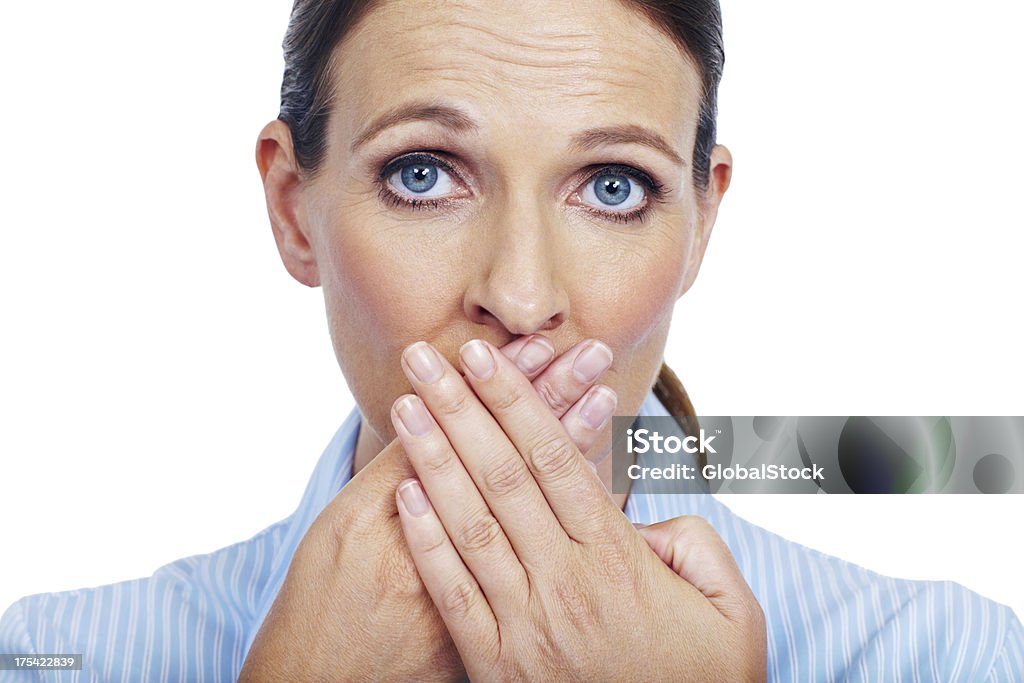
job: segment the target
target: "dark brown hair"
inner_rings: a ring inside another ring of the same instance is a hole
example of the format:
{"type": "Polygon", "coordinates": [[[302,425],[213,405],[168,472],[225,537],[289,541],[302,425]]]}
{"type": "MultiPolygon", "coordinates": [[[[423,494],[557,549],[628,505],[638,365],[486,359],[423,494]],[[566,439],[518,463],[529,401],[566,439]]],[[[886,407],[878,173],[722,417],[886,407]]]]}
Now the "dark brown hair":
{"type": "MultiPolygon", "coordinates": [[[[332,96],[332,54],[336,45],[379,0],[295,0],[283,45],[285,65],[279,119],[287,123],[291,131],[296,159],[303,172],[314,176],[320,166],[326,149],[326,128],[332,96]]],[[[693,60],[702,81],[702,95],[692,162],[694,183],[702,191],[706,190],[709,180],[711,151],[715,144],[718,88],[724,64],[721,12],[718,0],[619,0],[641,12],[673,39],[683,52],[693,60]]],[[[694,417],[693,407],[682,384],[668,366],[663,364],[653,390],[670,413],[679,417],[694,417]]],[[[696,423],[693,419],[681,421],[688,434],[696,423]]]]}

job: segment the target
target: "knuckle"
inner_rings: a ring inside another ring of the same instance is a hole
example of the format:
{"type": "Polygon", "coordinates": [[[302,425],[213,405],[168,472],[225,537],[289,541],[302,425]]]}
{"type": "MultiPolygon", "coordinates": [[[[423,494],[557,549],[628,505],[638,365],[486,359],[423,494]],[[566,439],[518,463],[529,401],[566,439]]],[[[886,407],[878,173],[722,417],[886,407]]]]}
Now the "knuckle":
{"type": "Polygon", "coordinates": [[[638,589],[640,580],[636,559],[630,552],[628,548],[616,542],[608,541],[597,546],[599,573],[615,586],[629,590],[638,589]]]}
{"type": "Polygon", "coordinates": [[[537,473],[550,479],[562,476],[570,471],[577,455],[574,444],[558,436],[542,441],[530,450],[530,459],[537,473]]]}
{"type": "Polygon", "coordinates": [[[330,558],[331,565],[338,570],[344,570],[353,555],[357,555],[364,544],[377,542],[382,533],[380,520],[367,512],[353,513],[346,511],[341,514],[329,515],[325,510],[316,520],[308,533],[304,536],[297,549],[296,556],[330,558]]]}
{"type": "Polygon", "coordinates": [[[525,484],[530,476],[528,471],[519,457],[503,462],[487,472],[484,478],[484,485],[487,493],[502,496],[520,490],[525,484]]]}
{"type": "Polygon", "coordinates": [[[551,411],[557,415],[560,416],[567,412],[571,404],[569,400],[549,381],[540,381],[534,385],[538,394],[551,411]]]}
{"type": "Polygon", "coordinates": [[[434,475],[441,475],[450,471],[454,461],[455,455],[450,448],[439,448],[423,456],[421,462],[426,471],[434,475]]]}
{"type": "Polygon", "coordinates": [[[756,640],[766,636],[766,622],[763,609],[757,598],[745,583],[742,587],[736,587],[730,592],[730,596],[734,601],[731,620],[734,621],[745,638],[756,640]]]}
{"type": "Polygon", "coordinates": [[[466,413],[469,406],[469,395],[464,391],[455,391],[446,395],[438,401],[434,409],[440,418],[450,418],[460,416],[466,413]]]}
{"type": "Polygon", "coordinates": [[[671,534],[676,542],[685,541],[690,543],[707,541],[709,539],[718,538],[717,532],[712,526],[704,517],[697,515],[683,515],[672,520],[671,534]]]}
{"type": "Polygon", "coordinates": [[[418,553],[424,555],[431,554],[445,547],[448,539],[442,530],[438,530],[438,532],[427,537],[417,540],[416,545],[416,549],[418,553]]]}
{"type": "Polygon", "coordinates": [[[451,584],[443,591],[441,605],[446,614],[452,617],[461,618],[469,614],[477,598],[477,593],[475,588],[468,580],[460,579],[451,584]]]}
{"type": "Polygon", "coordinates": [[[577,577],[570,574],[561,574],[555,580],[553,590],[558,607],[566,619],[579,629],[585,630],[598,625],[600,621],[595,600],[581,586],[577,577]]]}
{"type": "Polygon", "coordinates": [[[686,528],[696,533],[707,534],[717,534],[713,527],[705,517],[698,515],[684,515],[678,518],[686,528]]]}
{"type": "Polygon", "coordinates": [[[459,537],[459,548],[471,553],[478,553],[492,546],[501,533],[501,529],[495,517],[491,513],[470,522],[463,530],[459,537]]]}
{"type": "Polygon", "coordinates": [[[363,507],[355,505],[337,506],[333,500],[318,516],[314,522],[314,526],[323,525],[326,531],[333,537],[343,537],[353,534],[361,534],[371,529],[378,518],[367,506],[363,507]]]}
{"type": "Polygon", "coordinates": [[[493,411],[503,413],[507,413],[520,405],[526,396],[522,387],[517,384],[510,387],[500,395],[493,398],[488,402],[493,411]]]}

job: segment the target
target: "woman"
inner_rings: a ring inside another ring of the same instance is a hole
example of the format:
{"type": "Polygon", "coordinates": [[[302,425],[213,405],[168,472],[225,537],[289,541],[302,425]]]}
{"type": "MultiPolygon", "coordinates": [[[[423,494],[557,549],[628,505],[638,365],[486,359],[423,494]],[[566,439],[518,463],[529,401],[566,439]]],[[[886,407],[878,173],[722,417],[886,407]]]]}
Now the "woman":
{"type": "Polygon", "coordinates": [[[714,145],[715,94],[722,63],[717,5],[712,2],[622,2],[588,9],[554,1],[494,10],[490,3],[392,3],[296,2],[287,39],[282,116],[263,130],[256,153],[275,237],[287,271],[307,286],[322,286],[336,355],[359,406],[328,447],[294,516],[244,543],[167,566],[148,579],[88,591],[24,599],[5,613],[0,639],[3,652],[80,652],[96,679],[381,679],[516,678],[823,679],[1009,680],[1021,670],[1022,629],[1011,612],[955,585],[891,580],[787,542],[738,519],[709,496],[607,495],[609,415],[693,415],[686,395],[660,363],[674,303],[693,282],[730,175],[729,152],[714,145]]]}

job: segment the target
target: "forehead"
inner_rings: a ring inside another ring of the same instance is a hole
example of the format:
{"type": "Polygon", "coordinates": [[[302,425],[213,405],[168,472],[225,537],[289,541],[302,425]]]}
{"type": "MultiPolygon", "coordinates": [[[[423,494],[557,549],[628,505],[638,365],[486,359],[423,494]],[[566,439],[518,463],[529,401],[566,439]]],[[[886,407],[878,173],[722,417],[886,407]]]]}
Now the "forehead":
{"type": "Polygon", "coordinates": [[[470,112],[487,126],[513,136],[528,133],[535,139],[572,134],[574,130],[603,125],[633,124],[652,128],[680,149],[690,149],[700,101],[700,80],[690,57],[667,35],[627,2],[556,0],[424,0],[417,2],[390,0],[370,11],[336,49],[334,56],[334,124],[343,133],[355,134],[360,122],[413,100],[449,101],[470,112]]]}

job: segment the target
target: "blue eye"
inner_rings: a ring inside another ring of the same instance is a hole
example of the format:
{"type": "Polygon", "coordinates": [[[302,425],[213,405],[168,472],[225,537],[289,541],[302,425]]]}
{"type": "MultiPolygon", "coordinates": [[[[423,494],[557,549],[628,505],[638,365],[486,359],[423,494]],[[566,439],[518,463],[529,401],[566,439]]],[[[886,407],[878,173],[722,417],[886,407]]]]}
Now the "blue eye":
{"type": "Polygon", "coordinates": [[[441,198],[451,193],[453,184],[451,175],[436,163],[417,160],[404,164],[391,174],[388,179],[389,185],[401,195],[408,198],[441,198]]]}
{"type": "Polygon", "coordinates": [[[606,209],[613,206],[616,211],[622,211],[634,208],[642,203],[646,195],[645,191],[640,184],[631,180],[626,174],[605,172],[595,176],[584,186],[581,197],[583,201],[596,207],[606,209]]]}
{"type": "Polygon", "coordinates": [[[426,192],[436,184],[438,177],[437,168],[431,165],[419,164],[405,166],[401,171],[401,181],[406,188],[414,192],[419,193],[426,192]]]}

